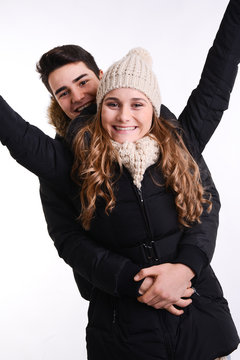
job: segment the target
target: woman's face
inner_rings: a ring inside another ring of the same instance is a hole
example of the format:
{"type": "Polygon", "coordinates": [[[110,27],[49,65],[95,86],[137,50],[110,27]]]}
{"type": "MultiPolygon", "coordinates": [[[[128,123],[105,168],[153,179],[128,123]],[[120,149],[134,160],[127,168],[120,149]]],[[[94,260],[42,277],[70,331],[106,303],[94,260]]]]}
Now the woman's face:
{"type": "Polygon", "coordinates": [[[153,110],[152,104],[144,94],[136,89],[128,88],[121,88],[110,91],[105,97],[102,106],[101,119],[103,128],[105,129],[113,140],[119,143],[130,142],[135,142],[145,136],[150,129],[152,124],[153,110]]]}

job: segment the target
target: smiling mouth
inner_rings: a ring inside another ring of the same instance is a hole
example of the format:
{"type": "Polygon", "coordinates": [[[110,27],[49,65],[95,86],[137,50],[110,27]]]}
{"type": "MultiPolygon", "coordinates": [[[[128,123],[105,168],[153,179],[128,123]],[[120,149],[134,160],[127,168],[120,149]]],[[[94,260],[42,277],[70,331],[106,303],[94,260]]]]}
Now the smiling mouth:
{"type": "Polygon", "coordinates": [[[120,131],[131,131],[136,129],[138,127],[135,126],[127,127],[113,126],[115,130],[120,131]]]}
{"type": "Polygon", "coordinates": [[[82,110],[91,105],[92,102],[93,101],[89,102],[79,107],[74,110],[75,113],[80,113],[82,110]]]}

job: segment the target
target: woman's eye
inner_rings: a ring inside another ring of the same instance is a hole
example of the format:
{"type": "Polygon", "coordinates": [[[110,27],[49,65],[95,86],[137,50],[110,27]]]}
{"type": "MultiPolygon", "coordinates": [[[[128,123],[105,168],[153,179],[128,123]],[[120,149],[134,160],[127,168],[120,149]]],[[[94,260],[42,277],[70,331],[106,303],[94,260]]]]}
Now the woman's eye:
{"type": "Polygon", "coordinates": [[[107,103],[107,106],[110,107],[114,108],[118,107],[118,103],[110,102],[112,103],[107,103]]]}
{"type": "Polygon", "coordinates": [[[144,105],[140,103],[136,103],[132,105],[134,108],[139,108],[143,106],[144,105]]]}

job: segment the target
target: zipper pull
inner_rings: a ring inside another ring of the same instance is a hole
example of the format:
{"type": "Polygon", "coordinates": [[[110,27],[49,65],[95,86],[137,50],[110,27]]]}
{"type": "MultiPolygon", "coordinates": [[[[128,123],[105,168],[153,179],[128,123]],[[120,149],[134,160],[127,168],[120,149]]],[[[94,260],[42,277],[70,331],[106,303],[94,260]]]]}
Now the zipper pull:
{"type": "Polygon", "coordinates": [[[115,324],[116,320],[116,308],[114,308],[113,313],[113,318],[112,323],[115,324]]]}
{"type": "Polygon", "coordinates": [[[195,294],[199,296],[200,296],[200,295],[194,287],[191,288],[193,289],[195,294]]]}
{"type": "Polygon", "coordinates": [[[137,188],[140,199],[143,204],[143,198],[141,189],[139,189],[137,188]]]}

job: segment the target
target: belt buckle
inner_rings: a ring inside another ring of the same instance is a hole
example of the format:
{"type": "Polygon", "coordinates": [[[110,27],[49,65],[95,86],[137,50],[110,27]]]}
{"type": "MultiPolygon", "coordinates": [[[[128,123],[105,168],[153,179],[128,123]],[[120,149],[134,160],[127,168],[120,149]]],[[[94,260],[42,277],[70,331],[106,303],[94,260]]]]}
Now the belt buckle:
{"type": "Polygon", "coordinates": [[[159,259],[157,253],[156,246],[155,248],[155,243],[156,242],[152,241],[149,243],[144,243],[142,244],[143,254],[146,261],[147,262],[151,262],[160,260],[159,259]]]}

